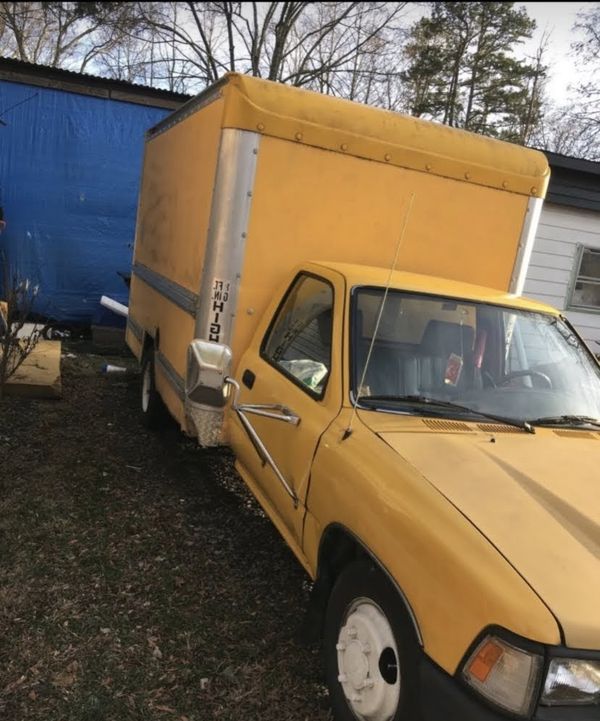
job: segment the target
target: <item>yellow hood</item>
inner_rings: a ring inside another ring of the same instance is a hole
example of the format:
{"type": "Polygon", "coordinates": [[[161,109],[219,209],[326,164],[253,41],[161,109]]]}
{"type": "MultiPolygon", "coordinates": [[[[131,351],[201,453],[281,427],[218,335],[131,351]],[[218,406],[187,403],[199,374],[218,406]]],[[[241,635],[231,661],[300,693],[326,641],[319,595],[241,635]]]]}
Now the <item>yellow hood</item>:
{"type": "Polygon", "coordinates": [[[463,433],[433,432],[422,425],[419,433],[413,425],[408,432],[395,430],[388,424],[373,423],[384,441],[412,465],[476,526],[525,579],[555,615],[562,627],[567,645],[574,648],[600,649],[600,433],[539,429],[536,434],[501,432],[494,435],[480,430],[483,426],[461,424],[463,433]]]}

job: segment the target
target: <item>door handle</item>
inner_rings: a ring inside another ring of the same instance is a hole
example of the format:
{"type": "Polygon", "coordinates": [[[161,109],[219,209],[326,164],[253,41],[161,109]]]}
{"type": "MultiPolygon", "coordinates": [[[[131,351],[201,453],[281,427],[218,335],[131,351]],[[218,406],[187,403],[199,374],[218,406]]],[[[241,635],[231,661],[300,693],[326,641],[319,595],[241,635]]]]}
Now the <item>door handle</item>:
{"type": "Polygon", "coordinates": [[[242,404],[237,407],[242,412],[261,416],[289,423],[295,426],[299,425],[301,418],[286,406],[279,404],[242,404]]]}
{"type": "Polygon", "coordinates": [[[252,389],[256,378],[255,374],[251,370],[247,369],[243,372],[242,378],[242,382],[248,389],[252,389]]]}
{"type": "MultiPolygon", "coordinates": [[[[237,405],[238,409],[244,412],[262,416],[289,423],[293,425],[298,425],[301,419],[286,406],[279,404],[247,404],[237,405]]],[[[256,377],[254,372],[247,368],[243,373],[242,378],[242,382],[248,389],[252,390],[256,377]]]]}

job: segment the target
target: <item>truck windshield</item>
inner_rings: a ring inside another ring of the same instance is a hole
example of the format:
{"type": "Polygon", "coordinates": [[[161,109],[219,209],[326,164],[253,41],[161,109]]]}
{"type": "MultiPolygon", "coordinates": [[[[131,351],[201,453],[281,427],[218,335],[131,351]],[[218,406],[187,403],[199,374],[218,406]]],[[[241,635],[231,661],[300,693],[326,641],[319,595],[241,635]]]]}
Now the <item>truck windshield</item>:
{"type": "Polygon", "coordinates": [[[436,296],[389,291],[366,370],[365,366],[384,294],[383,289],[364,288],[354,292],[352,308],[352,393],[361,405],[413,413],[433,413],[464,418],[471,409],[474,416],[481,414],[542,425],[600,425],[600,368],[582,342],[558,316],[436,296]]]}

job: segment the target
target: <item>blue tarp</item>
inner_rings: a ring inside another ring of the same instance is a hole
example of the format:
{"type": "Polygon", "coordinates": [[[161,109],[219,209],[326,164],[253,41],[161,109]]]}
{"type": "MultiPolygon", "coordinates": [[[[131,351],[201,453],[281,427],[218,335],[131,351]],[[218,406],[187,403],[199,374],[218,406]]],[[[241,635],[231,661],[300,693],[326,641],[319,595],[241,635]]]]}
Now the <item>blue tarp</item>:
{"type": "Polygon", "coordinates": [[[64,323],[91,323],[103,293],[127,304],[128,288],[117,272],[130,272],[138,191],[145,131],[168,114],[168,110],[4,81],[0,81],[0,117],[7,125],[0,125],[0,204],[3,208],[6,228],[0,236],[0,249],[5,251],[12,267],[41,287],[36,312],[64,323]],[[25,101],[11,111],[5,109],[25,101]]]}

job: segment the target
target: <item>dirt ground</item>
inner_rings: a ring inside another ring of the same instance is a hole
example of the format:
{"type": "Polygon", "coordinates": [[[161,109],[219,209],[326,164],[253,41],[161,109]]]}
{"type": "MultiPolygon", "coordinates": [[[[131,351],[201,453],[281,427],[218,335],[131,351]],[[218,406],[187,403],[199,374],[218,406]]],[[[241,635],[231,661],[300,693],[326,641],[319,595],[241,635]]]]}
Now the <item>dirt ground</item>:
{"type": "Polygon", "coordinates": [[[63,375],[63,400],[45,401],[6,399],[0,404],[0,718],[6,721],[116,721],[156,719],[187,721],[324,721],[331,718],[317,649],[301,642],[301,628],[309,592],[308,580],[296,560],[234,474],[229,459],[216,455],[206,456],[172,425],[159,434],[143,429],[138,416],[138,379],[134,360],[93,355],[73,341],[63,348],[63,375]],[[128,366],[128,373],[105,375],[100,368],[107,362],[128,366]]]}

